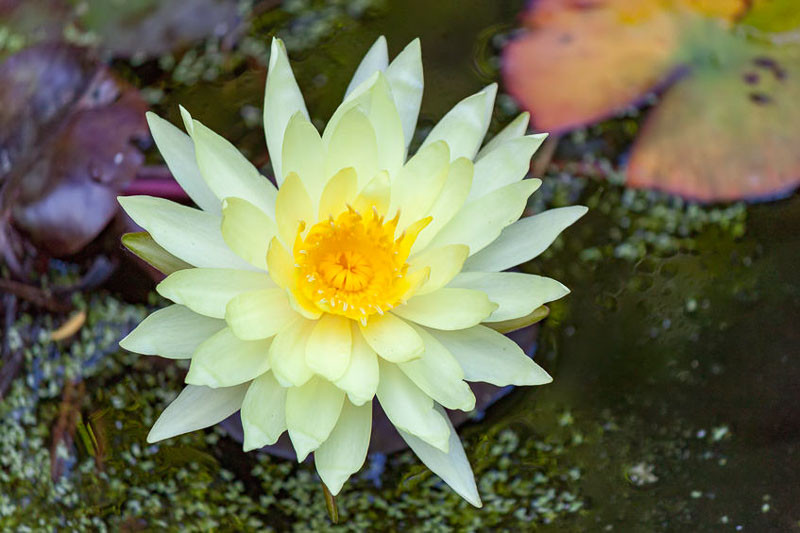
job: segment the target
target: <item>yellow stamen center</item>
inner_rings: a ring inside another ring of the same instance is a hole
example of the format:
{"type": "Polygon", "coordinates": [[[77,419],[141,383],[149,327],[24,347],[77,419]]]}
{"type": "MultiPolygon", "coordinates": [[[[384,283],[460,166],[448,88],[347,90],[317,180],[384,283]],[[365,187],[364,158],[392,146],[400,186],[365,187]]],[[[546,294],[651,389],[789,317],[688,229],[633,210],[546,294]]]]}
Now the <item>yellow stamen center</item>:
{"type": "Polygon", "coordinates": [[[293,250],[297,276],[297,288],[307,302],[312,304],[321,311],[341,315],[364,322],[373,314],[381,314],[401,303],[411,287],[407,275],[409,266],[407,260],[411,247],[422,228],[430,222],[429,218],[413,224],[396,239],[395,234],[400,214],[387,222],[375,211],[367,218],[349,207],[346,211],[334,218],[314,224],[303,237],[298,235],[293,250]]]}

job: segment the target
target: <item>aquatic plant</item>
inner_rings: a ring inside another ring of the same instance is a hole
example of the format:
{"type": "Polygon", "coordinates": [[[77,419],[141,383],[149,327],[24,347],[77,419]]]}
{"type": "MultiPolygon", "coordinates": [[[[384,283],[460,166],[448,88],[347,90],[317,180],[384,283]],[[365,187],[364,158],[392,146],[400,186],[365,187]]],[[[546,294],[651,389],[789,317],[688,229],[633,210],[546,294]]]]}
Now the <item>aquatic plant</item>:
{"type": "Polygon", "coordinates": [[[264,105],[264,128],[277,188],[232,145],[180,108],[188,135],[152,113],[147,116],[153,136],[172,173],[200,210],[149,196],[120,197],[121,206],[147,233],[130,234],[122,240],[132,251],[169,276],[156,289],[175,304],[149,315],[120,345],[141,354],[191,360],[184,390],[154,424],[147,441],[154,442],[212,425],[241,410],[245,451],[274,443],[286,430],[301,462],[313,451],[316,469],[332,495],[364,464],[371,434],[372,404],[374,398],[420,459],[472,505],[481,505],[470,465],[445,409],[472,410],[476,401],[467,381],[482,381],[497,385],[540,385],[552,378],[502,333],[529,325],[543,316],[540,306],[569,293],[561,283],[546,277],[503,271],[537,256],[567,227],[587,212],[581,205],[554,209],[517,222],[540,180],[525,178],[531,157],[545,135],[525,135],[529,116],[524,113],[481,148],[491,117],[497,87],[493,84],[460,102],[437,123],[412,158],[406,155],[416,125],[423,88],[420,42],[415,39],[389,64],[385,38],[379,38],[358,66],[343,101],[321,135],[310,121],[282,41],[272,42],[264,105]]]}

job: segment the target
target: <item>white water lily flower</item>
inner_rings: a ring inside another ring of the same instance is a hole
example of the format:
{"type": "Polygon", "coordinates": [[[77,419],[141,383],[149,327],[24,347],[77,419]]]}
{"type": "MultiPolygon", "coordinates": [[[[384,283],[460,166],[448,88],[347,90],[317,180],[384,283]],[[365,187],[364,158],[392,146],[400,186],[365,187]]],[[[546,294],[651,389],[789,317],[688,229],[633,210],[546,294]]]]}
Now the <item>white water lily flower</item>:
{"type": "Polygon", "coordinates": [[[524,113],[480,149],[494,105],[495,84],[461,101],[435,126],[413,157],[406,152],[416,125],[423,85],[419,40],[413,41],[389,64],[385,39],[380,37],[358,67],[344,99],[321,135],[311,123],[281,40],[272,41],[263,121],[277,188],[228,142],[181,109],[188,136],[153,113],[147,116],[155,141],[174,176],[200,209],[146,196],[119,198],[126,212],[148,232],[125,236],[125,245],[168,275],[156,290],[175,304],[149,315],[120,345],[141,354],[191,360],[185,388],[151,428],[149,443],[215,424],[241,409],[245,451],[271,444],[287,429],[299,461],[313,451],[318,474],[334,495],[365,460],[371,432],[372,402],[376,397],[391,422],[424,463],[474,506],[481,505],[474,478],[460,441],[443,408],[471,411],[476,401],[466,381],[483,381],[499,386],[550,383],[551,377],[497,329],[525,326],[540,317],[539,306],[569,293],[562,284],[546,277],[502,271],[535,257],[587,210],[579,206],[551,210],[517,222],[540,180],[525,178],[531,157],[545,136],[525,134],[528,118],[524,113]]]}

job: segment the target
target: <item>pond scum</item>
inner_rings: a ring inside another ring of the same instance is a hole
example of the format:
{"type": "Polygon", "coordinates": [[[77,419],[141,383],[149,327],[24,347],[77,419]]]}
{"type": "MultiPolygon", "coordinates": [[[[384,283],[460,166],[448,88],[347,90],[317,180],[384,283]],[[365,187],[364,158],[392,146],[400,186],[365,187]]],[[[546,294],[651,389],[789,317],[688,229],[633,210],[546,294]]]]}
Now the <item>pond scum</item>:
{"type": "MultiPolygon", "coordinates": [[[[24,351],[23,367],[0,404],[0,530],[31,531],[58,528],[95,531],[157,529],[207,530],[262,529],[309,531],[356,531],[377,527],[388,530],[442,531],[447,529],[476,530],[491,527],[524,528],[536,524],[560,527],[574,519],[591,519],[591,505],[582,494],[585,471],[600,461],[591,450],[641,432],[628,427],[636,421],[582,419],[559,406],[538,402],[535,412],[519,408],[519,394],[503,401],[496,409],[507,413],[465,426],[460,432],[474,467],[484,509],[472,508],[415,460],[411,452],[373,456],[338,498],[340,525],[331,525],[312,465],[281,460],[259,453],[246,454],[218,428],[185,435],[158,445],[146,445],[145,436],[156,416],[179,390],[186,365],[181,362],[162,364],[118,349],[117,341],[148,313],[148,306],[127,304],[102,291],[87,299],[77,294],[72,304],[87,312],[87,322],[74,338],[52,343],[48,336],[64,319],[46,315],[21,315],[8,335],[9,349],[24,351]],[[74,438],[67,426],[74,421],[74,438]]],[[[548,205],[556,206],[578,195],[589,200],[612,224],[600,224],[610,235],[599,238],[572,234],[569,241],[584,241],[583,263],[613,256],[635,260],[646,254],[667,255],[693,249],[693,235],[714,227],[733,238],[743,233],[746,211],[741,205],[722,210],[697,208],[670,197],[562,175],[546,181],[548,205]],[[585,242],[611,242],[587,248],[585,242]]],[[[637,487],[657,481],[651,461],[685,453],[687,429],[679,426],[666,430],[675,437],[671,450],[663,450],[663,437],[624,453],[629,460],[620,477],[637,487]]],[[[53,261],[51,272],[42,282],[43,287],[68,284],[77,274],[72,266],[53,261]]],[[[543,334],[569,314],[568,304],[558,304],[543,334]]],[[[730,435],[719,427],[709,435],[715,443],[730,435]]],[[[557,264],[561,240],[548,252],[557,264]]],[[[682,509],[666,508],[661,511],[674,519],[682,509]]],[[[704,450],[705,458],[724,461],[716,452],[704,450]]]]}

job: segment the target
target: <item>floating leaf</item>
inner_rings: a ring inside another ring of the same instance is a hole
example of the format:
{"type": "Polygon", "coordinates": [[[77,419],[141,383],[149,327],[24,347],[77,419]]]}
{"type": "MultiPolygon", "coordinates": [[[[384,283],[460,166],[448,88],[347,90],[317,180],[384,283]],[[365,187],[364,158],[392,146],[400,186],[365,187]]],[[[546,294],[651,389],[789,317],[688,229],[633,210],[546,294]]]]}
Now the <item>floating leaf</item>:
{"type": "Polygon", "coordinates": [[[704,201],[764,198],[786,193],[800,182],[800,162],[797,155],[800,142],[800,66],[797,45],[779,46],[753,40],[733,25],[740,18],[752,26],[768,27],[766,21],[780,18],[790,0],[756,0],[751,2],[723,0],[539,0],[525,19],[531,31],[511,43],[504,52],[504,75],[510,92],[530,111],[536,128],[559,132],[609,117],[634,104],[655,88],[666,87],[665,95],[645,124],[631,155],[628,176],[630,185],[656,188],[704,201]]]}
{"type": "Polygon", "coordinates": [[[144,114],[146,106],[136,91],[115,78],[105,66],[94,62],[81,49],[55,44],[32,47],[10,57],[0,67],[0,216],[4,224],[10,220],[36,244],[52,255],[67,255],[78,251],[90,241],[106,226],[117,211],[116,195],[132,179],[144,158],[132,141],[148,138],[144,114]]]}

